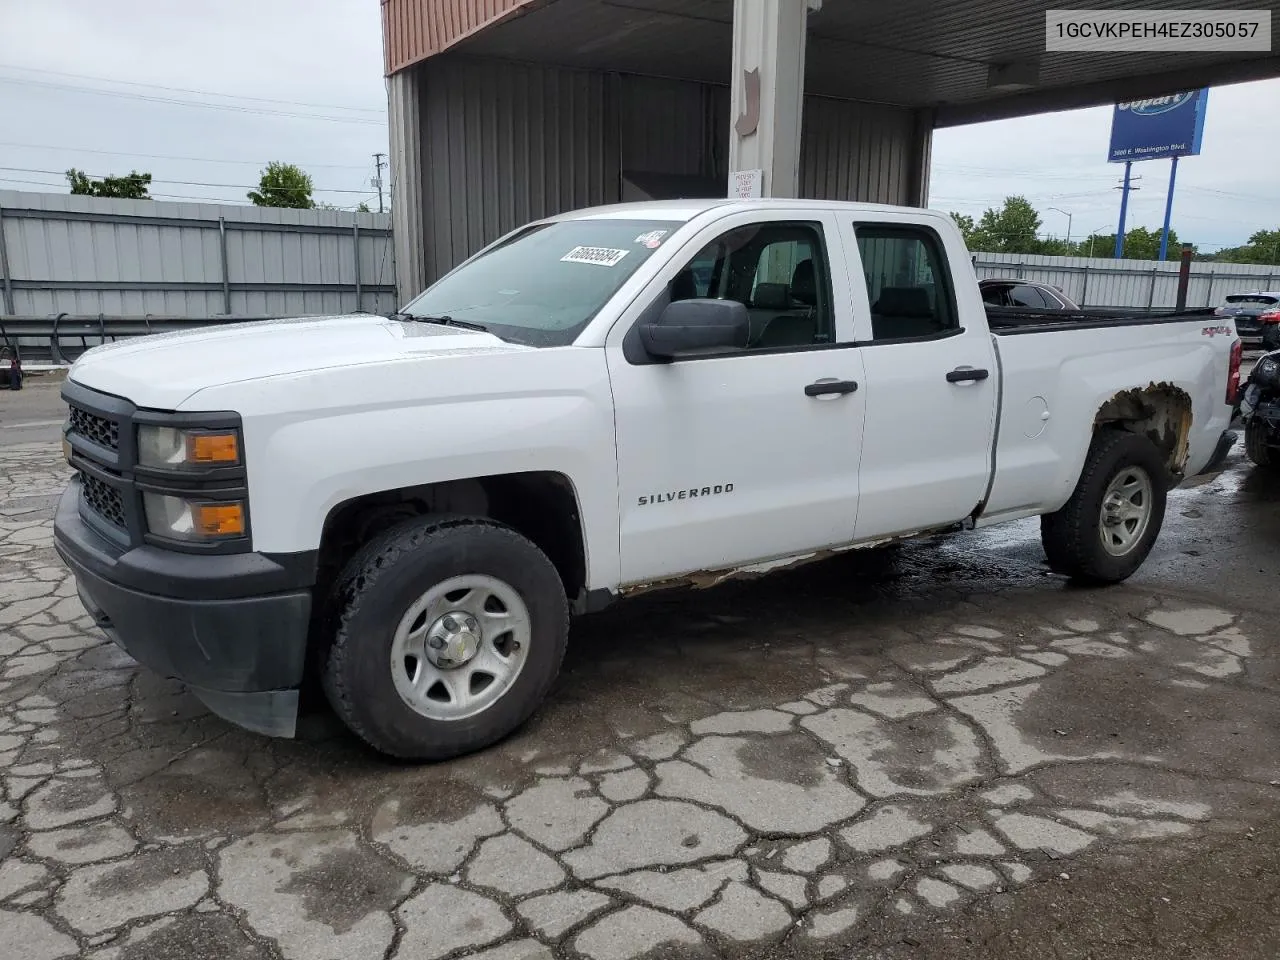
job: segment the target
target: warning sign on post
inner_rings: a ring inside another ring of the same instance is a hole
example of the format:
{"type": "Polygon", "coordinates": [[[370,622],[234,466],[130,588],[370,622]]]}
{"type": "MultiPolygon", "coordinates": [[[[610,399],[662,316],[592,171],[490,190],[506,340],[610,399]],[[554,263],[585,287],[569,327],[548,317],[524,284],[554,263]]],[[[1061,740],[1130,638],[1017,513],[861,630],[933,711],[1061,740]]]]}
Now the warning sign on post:
{"type": "Polygon", "coordinates": [[[735,199],[762,198],[762,190],[764,171],[760,169],[730,172],[729,181],[729,197],[735,199]]]}

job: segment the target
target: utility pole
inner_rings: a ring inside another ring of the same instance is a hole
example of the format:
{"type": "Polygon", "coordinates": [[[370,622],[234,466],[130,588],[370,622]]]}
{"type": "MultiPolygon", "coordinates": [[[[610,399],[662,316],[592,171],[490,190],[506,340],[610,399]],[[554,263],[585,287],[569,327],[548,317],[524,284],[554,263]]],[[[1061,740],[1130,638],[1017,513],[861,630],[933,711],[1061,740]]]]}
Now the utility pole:
{"type": "MultiPolygon", "coordinates": [[[[1118,260],[1122,257],[1125,238],[1125,224],[1130,191],[1142,189],[1132,184],[1131,172],[1132,168],[1132,161],[1126,161],[1122,186],[1118,188],[1122,191],[1118,230],[1116,236],[1113,257],[1118,260]]],[[[1141,176],[1136,179],[1141,180],[1141,176]]]]}
{"type": "Polygon", "coordinates": [[[380,214],[384,213],[384,206],[383,183],[382,171],[385,164],[384,159],[386,155],[382,153],[376,153],[373,155],[375,162],[375,176],[371,179],[371,184],[376,189],[378,196],[378,211],[380,214]]]}

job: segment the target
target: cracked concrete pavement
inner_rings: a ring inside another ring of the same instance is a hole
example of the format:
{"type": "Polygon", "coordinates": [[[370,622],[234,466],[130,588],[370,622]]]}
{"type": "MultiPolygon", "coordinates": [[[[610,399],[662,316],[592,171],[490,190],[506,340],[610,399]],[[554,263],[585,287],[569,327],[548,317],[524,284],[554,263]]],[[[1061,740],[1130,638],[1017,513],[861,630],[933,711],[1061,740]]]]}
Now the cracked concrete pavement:
{"type": "MultiPolygon", "coordinates": [[[[384,762],[323,721],[297,742],[262,739],[214,718],[177,683],[140,668],[93,630],[51,545],[50,510],[67,474],[52,443],[0,446],[0,957],[55,958],[352,958],[545,960],[549,958],[947,956],[955,943],[1002,944],[999,956],[1023,956],[1007,931],[1030,931],[1068,896],[1093,923],[1062,943],[1050,931],[1026,941],[1027,957],[1054,941],[1059,956],[1139,956],[1163,935],[1154,918],[1128,941],[1088,940],[1128,911],[1101,891],[1157,863],[1184,874],[1233,843],[1276,858],[1254,840],[1280,810],[1280,667],[1274,640],[1277,494],[1235,459],[1224,475],[1173,494],[1170,524],[1148,569],[1122,588],[1071,590],[1034,560],[1034,526],[840,559],[753,582],[638,599],[577,623],[563,676],[532,723],[500,746],[454,762],[416,767],[384,762]],[[1231,566],[1262,571],[1224,586],[1213,572],[1231,566]],[[1269,542],[1241,529],[1247,523],[1270,532],[1269,542]]],[[[1235,897],[1228,878],[1219,891],[1188,883],[1183,898],[1235,897]]],[[[1229,924],[1216,931],[1218,955],[1241,956],[1229,924]]]]}

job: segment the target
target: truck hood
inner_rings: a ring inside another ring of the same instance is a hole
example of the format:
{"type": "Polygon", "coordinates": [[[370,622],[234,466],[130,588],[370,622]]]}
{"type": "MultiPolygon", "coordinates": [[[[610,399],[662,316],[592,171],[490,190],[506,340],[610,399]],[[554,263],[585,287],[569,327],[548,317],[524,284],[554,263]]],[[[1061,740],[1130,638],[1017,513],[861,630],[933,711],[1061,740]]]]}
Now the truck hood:
{"type": "Polygon", "coordinates": [[[482,353],[523,351],[535,348],[508,343],[490,334],[436,324],[391,320],[377,315],[349,315],[260,321],[156,335],[94,347],[79,358],[68,373],[70,379],[84,386],[128,399],[139,406],[176,411],[190,396],[208,387],[349,366],[482,353]]]}

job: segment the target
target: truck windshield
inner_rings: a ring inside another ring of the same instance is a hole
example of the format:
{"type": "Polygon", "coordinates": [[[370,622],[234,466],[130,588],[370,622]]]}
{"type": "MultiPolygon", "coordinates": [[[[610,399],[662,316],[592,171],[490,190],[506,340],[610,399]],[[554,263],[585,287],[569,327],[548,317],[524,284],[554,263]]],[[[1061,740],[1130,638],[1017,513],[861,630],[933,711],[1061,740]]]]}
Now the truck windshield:
{"type": "Polygon", "coordinates": [[[426,318],[446,318],[479,325],[505,340],[535,346],[561,346],[570,344],[623,283],[683,224],[672,221],[620,219],[584,219],[550,223],[529,228],[438,281],[403,307],[402,314],[426,318]]]}

